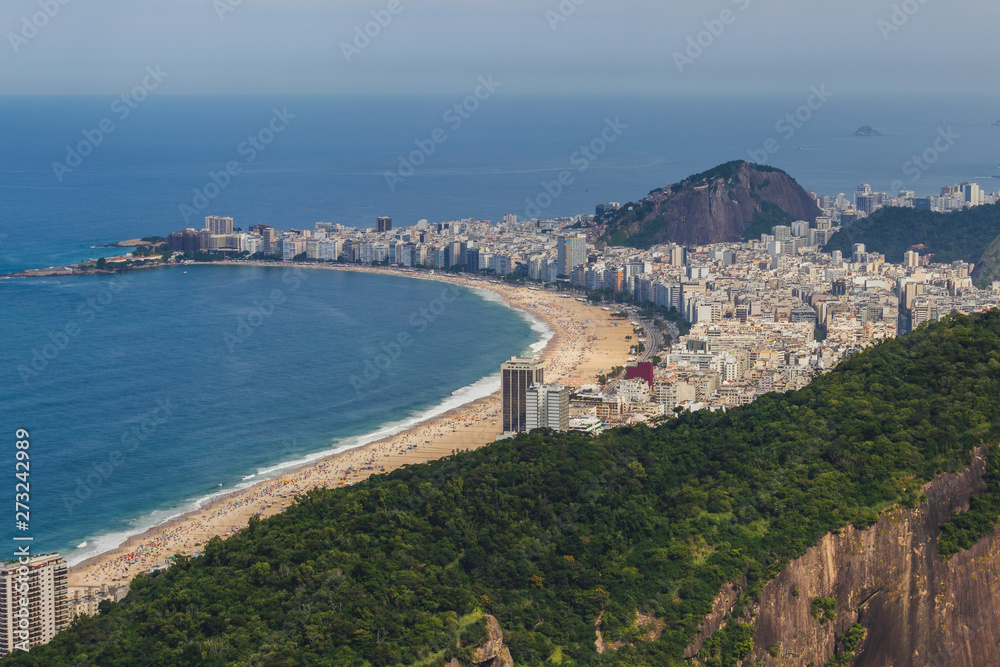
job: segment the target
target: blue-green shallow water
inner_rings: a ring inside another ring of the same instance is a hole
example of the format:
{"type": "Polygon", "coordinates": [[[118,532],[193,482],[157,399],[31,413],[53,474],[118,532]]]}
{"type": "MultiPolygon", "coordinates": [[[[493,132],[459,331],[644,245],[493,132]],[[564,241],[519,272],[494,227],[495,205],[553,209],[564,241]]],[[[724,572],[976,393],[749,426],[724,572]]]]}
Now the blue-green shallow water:
{"type": "MultiPolygon", "coordinates": [[[[502,361],[531,347],[542,335],[522,315],[475,291],[434,282],[381,275],[274,267],[201,267],[134,272],[127,281],[108,277],[0,281],[0,303],[4,304],[0,330],[0,452],[7,451],[10,501],[13,509],[15,429],[31,431],[31,530],[37,552],[61,549],[73,562],[113,544],[127,532],[149,527],[198,499],[259,479],[274,466],[358,442],[361,437],[488,393],[502,361]]],[[[15,532],[13,510],[2,531],[8,542],[15,532]]]]}

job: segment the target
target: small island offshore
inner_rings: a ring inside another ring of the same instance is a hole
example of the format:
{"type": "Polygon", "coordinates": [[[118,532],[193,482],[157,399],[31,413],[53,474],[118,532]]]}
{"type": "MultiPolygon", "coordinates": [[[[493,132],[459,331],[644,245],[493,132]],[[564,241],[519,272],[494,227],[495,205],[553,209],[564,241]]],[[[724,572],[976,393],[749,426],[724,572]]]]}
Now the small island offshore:
{"type": "Polygon", "coordinates": [[[859,128],[854,134],[854,136],[873,137],[880,136],[884,136],[884,132],[875,129],[870,125],[866,125],[859,128]]]}

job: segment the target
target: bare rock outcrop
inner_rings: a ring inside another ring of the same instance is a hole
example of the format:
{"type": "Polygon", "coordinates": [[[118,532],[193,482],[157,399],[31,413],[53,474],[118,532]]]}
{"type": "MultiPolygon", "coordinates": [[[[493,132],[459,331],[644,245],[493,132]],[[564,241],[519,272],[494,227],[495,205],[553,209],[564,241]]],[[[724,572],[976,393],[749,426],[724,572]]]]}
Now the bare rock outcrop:
{"type": "Polygon", "coordinates": [[[648,247],[668,241],[688,246],[712,243],[741,241],[759,213],[768,213],[775,207],[794,219],[814,222],[821,212],[813,198],[788,174],[778,169],[737,161],[691,177],[679,184],[652,192],[642,201],[623,207],[608,222],[608,241],[636,247],[648,247]]]}
{"type": "Polygon", "coordinates": [[[923,488],[928,500],[914,510],[900,510],[885,514],[869,530],[848,529],[826,536],[802,557],[792,562],[764,588],[752,622],[755,627],[753,659],[770,666],[824,665],[838,650],[838,640],[855,622],[864,627],[866,635],[851,664],[857,667],[922,666],[975,667],[1000,663],[1000,531],[943,563],[936,555],[940,525],[949,519],[952,510],[968,508],[969,498],[986,490],[983,480],[985,449],[980,449],[965,474],[940,476],[923,488]],[[814,598],[835,598],[835,619],[822,624],[810,611],[814,598]]]}
{"type": "MultiPolygon", "coordinates": [[[[487,638],[484,643],[476,647],[471,663],[471,667],[514,667],[514,663],[509,650],[503,642],[503,632],[495,617],[486,614],[487,638]]],[[[447,663],[445,667],[467,667],[456,658],[447,663]]]]}

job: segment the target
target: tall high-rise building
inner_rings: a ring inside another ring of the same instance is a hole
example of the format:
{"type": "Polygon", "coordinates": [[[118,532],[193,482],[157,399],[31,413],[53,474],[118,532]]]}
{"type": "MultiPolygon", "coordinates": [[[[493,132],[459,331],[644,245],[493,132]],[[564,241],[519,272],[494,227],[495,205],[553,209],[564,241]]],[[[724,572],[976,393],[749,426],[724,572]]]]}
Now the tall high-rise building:
{"type": "Polygon", "coordinates": [[[67,563],[57,554],[25,558],[26,562],[13,561],[0,566],[0,656],[21,648],[28,649],[48,643],[55,635],[69,624],[69,613],[67,603],[67,563]]]}
{"type": "Polygon", "coordinates": [[[213,234],[219,235],[228,234],[232,234],[234,230],[234,221],[232,217],[208,216],[205,220],[205,229],[208,229],[213,234]]]}
{"type": "Polygon", "coordinates": [[[963,184],[962,185],[962,193],[964,201],[971,206],[978,206],[980,203],[980,186],[976,183],[968,182],[963,184]]]}
{"type": "Polygon", "coordinates": [[[914,268],[919,267],[920,263],[920,256],[919,252],[915,251],[907,251],[904,255],[904,265],[908,268],[914,268]]]}
{"type": "Polygon", "coordinates": [[[572,275],[573,268],[585,264],[587,260],[586,241],[586,234],[577,234],[579,235],[567,236],[560,235],[558,238],[558,255],[557,259],[559,268],[559,274],[568,278],[572,275]]]}
{"type": "Polygon", "coordinates": [[[527,431],[527,391],[532,385],[544,382],[544,365],[540,361],[533,359],[513,358],[501,365],[502,421],[503,433],[527,431]]]}
{"type": "Polygon", "coordinates": [[[670,253],[670,262],[671,266],[684,266],[686,261],[686,249],[682,246],[672,246],[670,253]]]}
{"type": "Polygon", "coordinates": [[[569,407],[570,389],[560,384],[544,384],[538,383],[531,386],[526,393],[526,430],[530,431],[539,428],[547,428],[561,432],[567,431],[569,426],[569,407]]]}
{"type": "Polygon", "coordinates": [[[385,233],[391,231],[392,227],[392,219],[389,217],[378,217],[376,221],[376,233],[385,233]]]}

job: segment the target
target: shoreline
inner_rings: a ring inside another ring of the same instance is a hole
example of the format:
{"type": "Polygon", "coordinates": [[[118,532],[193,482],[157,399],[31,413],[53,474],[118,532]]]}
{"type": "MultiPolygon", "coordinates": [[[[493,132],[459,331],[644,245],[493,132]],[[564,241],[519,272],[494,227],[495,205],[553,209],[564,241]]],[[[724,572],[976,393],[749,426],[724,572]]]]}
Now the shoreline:
{"type": "MultiPolygon", "coordinates": [[[[292,459],[277,461],[255,472],[249,472],[238,482],[220,490],[214,490],[202,496],[189,499],[169,508],[154,510],[132,520],[138,522],[147,517],[156,517],[151,524],[121,531],[105,533],[85,538],[86,550],[98,546],[100,542],[115,539],[114,543],[76,561],[72,557],[78,547],[68,547],[62,554],[71,568],[83,567],[106,554],[126,546],[205,508],[260,485],[328,459],[332,459],[350,451],[377,444],[422,425],[460,410],[477,405],[499,391],[499,377],[491,373],[457,389],[436,403],[417,413],[392,422],[381,423],[370,431],[345,437],[337,443],[317,451],[301,453],[292,459]],[[494,380],[498,386],[481,395],[483,383],[493,384],[494,380]],[[460,403],[449,405],[465,392],[460,403]]],[[[493,290],[485,289],[478,285],[468,285],[468,280],[449,281],[438,280],[462,285],[481,298],[500,303],[522,317],[537,334],[523,352],[527,354],[539,354],[556,334],[551,324],[529,312],[513,307],[493,290]]],[[[313,269],[344,270],[357,273],[371,273],[410,278],[408,273],[377,268],[373,272],[354,265],[306,265],[280,262],[229,263],[197,262],[189,265],[157,265],[142,268],[174,268],[180,266],[229,266],[233,267],[258,266],[279,269],[313,269]]]]}
{"type": "MultiPolygon", "coordinates": [[[[478,398],[443,412],[424,418],[410,426],[400,427],[398,431],[361,444],[345,446],[340,451],[333,453],[324,451],[309,454],[299,458],[314,457],[308,461],[278,463],[269,467],[275,472],[265,473],[256,473],[246,486],[233,487],[192,501],[196,506],[188,509],[178,508],[176,513],[134,534],[129,534],[115,546],[68,565],[70,572],[93,564],[113,552],[138,543],[216,504],[222,504],[237,497],[259,485],[264,485],[306,467],[328,460],[333,460],[344,454],[380,443],[432,420],[447,417],[469,407],[473,407],[490,397],[489,396],[478,398]]],[[[380,433],[391,426],[378,429],[372,433],[355,437],[363,439],[371,435],[380,433]]]]}
{"type": "MultiPolygon", "coordinates": [[[[181,512],[124,539],[119,544],[81,560],[70,567],[70,591],[87,592],[102,585],[121,586],[140,573],[165,564],[172,555],[200,553],[206,541],[214,536],[226,537],[242,529],[251,515],[270,516],[288,507],[297,495],[315,487],[339,488],[406,465],[430,462],[461,450],[475,449],[492,443],[499,432],[499,390],[422,418],[410,424],[386,425],[360,438],[390,430],[382,437],[329,454],[319,451],[296,467],[285,461],[270,467],[274,472],[243,487],[198,500],[198,506],[181,512]]],[[[290,263],[204,263],[197,266],[254,266],[352,271],[447,282],[493,293],[506,305],[531,322],[543,324],[543,336],[530,347],[545,346],[535,352],[547,363],[547,381],[561,381],[569,386],[580,385],[581,374],[573,375],[591,347],[576,346],[586,323],[597,330],[593,320],[604,320],[608,343],[613,333],[607,312],[551,293],[448,274],[405,271],[349,265],[305,265],[290,263]],[[580,358],[571,366],[574,350],[580,358]]],[[[590,360],[602,369],[624,363],[628,350],[622,329],[616,352],[590,360]]],[[[491,377],[487,376],[462,389],[470,388],[491,377]]],[[[586,337],[592,345],[598,336],[586,337]]]]}

